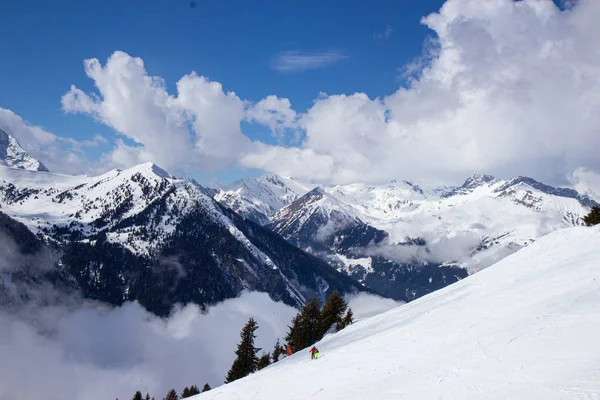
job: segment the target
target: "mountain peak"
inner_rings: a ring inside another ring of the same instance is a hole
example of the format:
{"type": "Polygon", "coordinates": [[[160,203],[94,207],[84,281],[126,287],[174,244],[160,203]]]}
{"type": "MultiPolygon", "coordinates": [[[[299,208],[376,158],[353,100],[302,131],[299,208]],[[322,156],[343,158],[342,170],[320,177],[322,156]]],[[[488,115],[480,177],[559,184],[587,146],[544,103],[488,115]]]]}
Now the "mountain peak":
{"type": "Polygon", "coordinates": [[[39,161],[33,157],[23,149],[16,139],[0,128],[0,165],[15,168],[34,171],[48,172],[48,169],[39,161]]]}
{"type": "Polygon", "coordinates": [[[146,172],[151,173],[158,176],[158,177],[163,178],[171,179],[174,177],[163,169],[152,162],[144,162],[146,163],[139,164],[131,168],[132,171],[142,172],[146,172]]]}
{"type": "Polygon", "coordinates": [[[496,178],[491,175],[487,175],[475,174],[468,178],[467,178],[461,187],[466,189],[467,188],[473,188],[478,187],[490,182],[494,181],[496,178]]]}

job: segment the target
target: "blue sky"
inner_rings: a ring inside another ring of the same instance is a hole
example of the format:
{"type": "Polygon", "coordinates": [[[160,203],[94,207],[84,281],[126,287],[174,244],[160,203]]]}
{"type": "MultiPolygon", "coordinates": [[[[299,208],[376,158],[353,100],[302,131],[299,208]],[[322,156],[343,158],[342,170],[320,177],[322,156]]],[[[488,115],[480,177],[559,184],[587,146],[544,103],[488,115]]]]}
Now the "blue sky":
{"type": "MultiPolygon", "coordinates": [[[[439,9],[443,0],[397,1],[263,1],[258,3],[245,1],[195,1],[195,8],[188,0],[83,0],[29,0],[3,2],[0,6],[3,22],[0,26],[0,46],[5,54],[0,65],[1,87],[0,106],[11,110],[30,122],[56,134],[83,140],[98,134],[113,135],[112,130],[84,116],[64,114],[61,110],[61,97],[73,83],[86,92],[94,90],[93,83],[83,72],[83,59],[97,58],[103,63],[115,50],[123,50],[132,56],[142,58],[149,74],[165,78],[169,92],[174,92],[176,80],[193,70],[223,84],[225,90],[234,90],[241,98],[256,101],[271,94],[289,98],[297,111],[306,110],[321,91],[330,94],[364,92],[375,98],[393,92],[400,85],[398,68],[420,54],[424,38],[432,32],[420,24],[420,18],[439,9]],[[344,56],[318,69],[294,71],[275,70],[274,59],[279,53],[295,51],[313,53],[327,52],[344,56]]],[[[244,133],[268,142],[273,140],[266,129],[245,125],[244,133]]],[[[109,148],[109,144],[88,150],[88,155],[93,158],[109,148]]]]}
{"type": "Polygon", "coordinates": [[[597,113],[580,111],[593,108],[597,84],[596,57],[600,32],[593,20],[600,11],[598,0],[559,1],[543,0],[295,1],[204,1],[176,0],[44,0],[10,1],[0,3],[0,50],[0,127],[11,130],[24,147],[56,171],[96,173],[109,168],[124,168],[140,162],[154,161],[171,172],[207,181],[230,181],[236,178],[268,172],[331,183],[367,182],[380,183],[394,179],[424,180],[455,184],[474,173],[489,173],[503,178],[525,174],[552,184],[581,183],[582,178],[599,181],[600,161],[591,150],[599,139],[597,113]],[[415,81],[403,80],[402,69],[413,62],[415,81]],[[83,60],[96,59],[94,77],[87,77],[83,60]],[[165,88],[145,85],[150,76],[164,79],[165,88]],[[201,78],[187,75],[193,72],[223,86],[214,87],[201,78]],[[175,86],[186,80],[187,99],[175,86]],[[425,47],[430,38],[442,46],[425,47]],[[92,140],[99,134],[107,141],[92,140]]]}

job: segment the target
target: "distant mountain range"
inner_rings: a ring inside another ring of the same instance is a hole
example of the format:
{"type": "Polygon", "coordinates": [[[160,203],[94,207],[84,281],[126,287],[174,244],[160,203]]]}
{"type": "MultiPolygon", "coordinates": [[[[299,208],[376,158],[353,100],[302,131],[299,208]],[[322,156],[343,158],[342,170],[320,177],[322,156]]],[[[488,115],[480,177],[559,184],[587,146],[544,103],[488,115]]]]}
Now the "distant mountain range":
{"type": "Polygon", "coordinates": [[[247,218],[263,224],[282,236],[291,243],[326,260],[333,266],[371,288],[397,299],[408,301],[463,278],[468,274],[486,267],[536,240],[547,233],[563,228],[582,224],[582,218],[596,202],[572,189],[556,188],[525,177],[503,180],[487,175],[472,175],[460,186],[426,187],[407,181],[393,181],[383,185],[356,184],[332,186],[317,186],[274,175],[240,180],[219,191],[214,197],[247,218]]]}
{"type": "MultiPolygon", "coordinates": [[[[323,300],[334,290],[346,293],[370,290],[349,277],[337,271],[322,260],[295,247],[270,230],[242,217],[210,197],[214,192],[193,181],[176,179],[152,163],[142,164],[124,171],[114,170],[96,177],[62,175],[41,171],[35,161],[25,165],[0,167],[0,209],[6,224],[0,226],[0,233],[6,237],[3,246],[21,247],[23,239],[36,244],[27,246],[46,250],[47,255],[52,255],[59,278],[80,289],[85,296],[115,304],[136,299],[148,309],[159,315],[167,315],[174,304],[191,302],[204,306],[235,296],[245,289],[267,292],[272,298],[299,307],[314,296],[323,300]],[[17,235],[2,231],[9,226],[17,226],[21,234],[17,235]]],[[[25,291],[19,286],[33,279],[41,279],[34,269],[16,265],[17,269],[1,268],[5,290],[13,295],[3,302],[19,301],[25,291]]],[[[22,159],[32,159],[28,154],[22,153],[22,159]]]]}
{"type": "Polygon", "coordinates": [[[87,297],[116,304],[135,299],[155,314],[167,315],[174,304],[191,302],[204,306],[238,295],[244,289],[263,291],[275,299],[297,307],[314,296],[324,300],[334,289],[344,293],[367,291],[409,301],[466,277],[469,273],[485,267],[554,230],[581,224],[581,219],[595,202],[571,189],[553,188],[526,177],[504,180],[474,174],[459,187],[423,187],[407,181],[393,181],[384,185],[318,186],[274,175],[238,181],[223,189],[206,188],[192,180],[178,179],[150,162],[125,170],[113,170],[95,177],[52,174],[5,132],[0,130],[0,244],[17,256],[0,260],[0,299],[4,305],[34,297],[36,288],[50,285],[79,290],[87,297]],[[39,262],[52,268],[34,269],[39,262]]]}

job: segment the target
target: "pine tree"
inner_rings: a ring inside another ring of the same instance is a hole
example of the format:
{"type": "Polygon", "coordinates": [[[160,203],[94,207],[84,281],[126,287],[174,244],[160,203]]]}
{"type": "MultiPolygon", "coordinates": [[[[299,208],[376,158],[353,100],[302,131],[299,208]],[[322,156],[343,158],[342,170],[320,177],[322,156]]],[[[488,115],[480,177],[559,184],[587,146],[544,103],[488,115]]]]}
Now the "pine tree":
{"type": "Polygon", "coordinates": [[[140,391],[136,391],[135,395],[133,396],[132,400],[143,400],[142,393],[140,391]]]}
{"type": "Polygon", "coordinates": [[[270,355],[267,353],[263,353],[259,359],[258,363],[257,364],[257,370],[260,370],[266,367],[270,364],[270,355]]]}
{"type": "Polygon", "coordinates": [[[257,366],[258,360],[256,353],[262,349],[254,347],[255,332],[258,328],[258,323],[251,317],[240,333],[241,340],[235,353],[237,357],[234,361],[226,377],[225,383],[229,383],[246,376],[255,371],[257,366]]]}
{"type": "Polygon", "coordinates": [[[192,396],[200,393],[200,392],[199,388],[195,385],[192,385],[189,390],[190,396],[192,396]]]}
{"type": "Polygon", "coordinates": [[[338,322],[337,330],[338,332],[354,322],[353,318],[353,314],[351,308],[348,308],[348,310],[346,314],[339,324],[338,322]]]}
{"type": "Polygon", "coordinates": [[[171,389],[168,393],[166,397],[165,396],[165,400],[179,400],[179,398],[176,391],[173,389],[171,389]]]}
{"type": "Polygon", "coordinates": [[[296,315],[292,321],[292,326],[289,327],[289,331],[285,339],[289,345],[291,345],[294,352],[296,352],[310,346],[322,338],[319,331],[320,311],[318,299],[314,298],[310,302],[306,304],[302,310],[296,315]]]}
{"type": "Polygon", "coordinates": [[[598,206],[593,206],[591,209],[590,213],[583,218],[584,223],[588,226],[593,226],[599,224],[600,224],[600,207],[598,206]]]}
{"type": "MultiPolygon", "coordinates": [[[[145,399],[146,400],[151,400],[150,397],[149,393],[147,393],[145,399]]],[[[154,397],[151,399],[154,400],[154,397]]]]}
{"type": "Polygon", "coordinates": [[[340,324],[348,306],[344,299],[340,297],[339,292],[335,289],[327,300],[321,312],[319,328],[319,334],[321,337],[325,335],[330,328],[335,324],[340,324]]]}
{"type": "Polygon", "coordinates": [[[299,312],[291,321],[291,326],[288,326],[289,330],[285,338],[287,344],[291,346],[294,352],[300,349],[301,339],[301,334],[300,323],[301,317],[299,312]]]}
{"type": "Polygon", "coordinates": [[[203,388],[202,391],[203,392],[205,392],[211,390],[211,388],[208,383],[206,383],[203,388]]]}
{"type": "Polygon", "coordinates": [[[187,387],[185,387],[182,393],[181,398],[185,398],[190,397],[190,389],[187,387]]]}
{"type": "Polygon", "coordinates": [[[309,347],[322,338],[319,328],[320,318],[320,306],[317,299],[313,298],[303,309],[301,315],[301,329],[303,333],[303,348],[309,347]]]}
{"type": "Polygon", "coordinates": [[[278,362],[280,355],[284,354],[286,353],[285,349],[281,346],[279,338],[278,338],[271,354],[271,358],[273,363],[278,362]]]}

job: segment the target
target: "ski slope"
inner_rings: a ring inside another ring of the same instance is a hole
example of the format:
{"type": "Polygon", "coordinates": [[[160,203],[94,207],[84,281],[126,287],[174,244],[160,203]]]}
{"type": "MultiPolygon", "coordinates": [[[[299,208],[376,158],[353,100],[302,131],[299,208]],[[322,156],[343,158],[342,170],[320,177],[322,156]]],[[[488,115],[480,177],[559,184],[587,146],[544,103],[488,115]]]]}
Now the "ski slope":
{"type": "Polygon", "coordinates": [[[339,333],[327,336],[317,345],[322,358],[311,362],[307,349],[248,377],[197,396],[198,399],[261,399],[265,400],[294,399],[428,399],[525,399],[600,399],[600,227],[574,227],[552,233],[490,267],[457,283],[377,316],[357,322],[339,333]]]}

